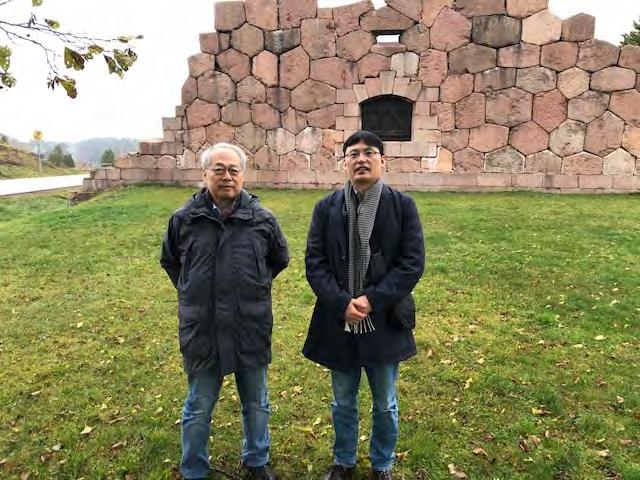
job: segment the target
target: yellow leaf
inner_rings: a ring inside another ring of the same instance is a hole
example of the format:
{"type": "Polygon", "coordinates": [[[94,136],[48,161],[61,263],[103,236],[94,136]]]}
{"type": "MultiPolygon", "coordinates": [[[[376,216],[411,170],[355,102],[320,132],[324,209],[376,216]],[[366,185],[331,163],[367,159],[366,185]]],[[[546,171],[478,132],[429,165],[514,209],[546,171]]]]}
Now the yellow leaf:
{"type": "Polygon", "coordinates": [[[468,478],[465,472],[464,472],[455,465],[453,464],[448,464],[448,468],[450,475],[457,479],[466,479],[468,478]]]}
{"type": "Polygon", "coordinates": [[[597,452],[597,456],[603,458],[608,458],[610,455],[610,453],[608,449],[604,449],[606,450],[601,450],[597,452]]]}
{"type": "Polygon", "coordinates": [[[82,436],[83,435],[87,435],[91,433],[93,429],[93,427],[87,426],[85,426],[83,430],[80,432],[82,436]]]}
{"type": "Polygon", "coordinates": [[[321,418],[319,417],[314,421],[313,426],[316,426],[320,424],[321,422],[321,418]]]}
{"type": "Polygon", "coordinates": [[[407,451],[396,453],[396,459],[399,461],[403,461],[407,459],[409,455],[410,450],[407,450],[407,451]]]}
{"type": "Polygon", "coordinates": [[[603,335],[598,335],[593,339],[596,341],[602,341],[607,339],[607,337],[603,335]]]}
{"type": "Polygon", "coordinates": [[[473,454],[478,456],[482,455],[483,456],[488,456],[487,452],[484,449],[480,448],[476,448],[473,450],[473,454]]]}
{"type": "Polygon", "coordinates": [[[616,396],[616,402],[619,404],[623,404],[625,400],[624,399],[624,398],[620,396],[616,396]]]}

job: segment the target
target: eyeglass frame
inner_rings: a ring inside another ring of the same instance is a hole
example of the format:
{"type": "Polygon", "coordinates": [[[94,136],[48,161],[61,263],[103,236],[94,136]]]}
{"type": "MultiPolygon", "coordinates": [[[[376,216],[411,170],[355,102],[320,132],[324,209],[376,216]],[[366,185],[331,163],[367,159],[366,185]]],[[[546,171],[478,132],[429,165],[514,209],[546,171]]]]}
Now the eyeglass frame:
{"type": "Polygon", "coordinates": [[[211,171],[215,176],[220,178],[224,177],[227,171],[231,177],[234,178],[241,174],[243,170],[240,166],[234,165],[224,165],[218,164],[209,167],[205,170],[211,171]],[[238,169],[234,174],[232,171],[232,169],[238,169]]]}
{"type": "Polygon", "coordinates": [[[368,147],[365,149],[355,149],[351,150],[347,153],[345,153],[344,158],[350,160],[354,161],[358,159],[363,155],[370,160],[374,155],[378,154],[382,155],[382,153],[374,147],[368,147]],[[351,154],[357,152],[357,156],[351,154]]]}

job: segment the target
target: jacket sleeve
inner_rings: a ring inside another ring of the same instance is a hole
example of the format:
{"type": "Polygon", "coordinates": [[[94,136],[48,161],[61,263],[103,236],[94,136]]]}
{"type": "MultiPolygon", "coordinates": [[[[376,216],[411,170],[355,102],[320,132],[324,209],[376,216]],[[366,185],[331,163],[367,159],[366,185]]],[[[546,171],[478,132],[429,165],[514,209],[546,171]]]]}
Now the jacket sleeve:
{"type": "Polygon", "coordinates": [[[278,223],[274,217],[273,224],[274,228],[272,241],[269,246],[269,249],[266,260],[272,271],[272,278],[274,278],[289,265],[289,253],[286,239],[278,223]]]}
{"type": "Polygon", "coordinates": [[[178,249],[178,224],[177,219],[174,214],[169,221],[168,227],[164,237],[161,251],[160,264],[166,272],[174,285],[177,289],[178,280],[181,267],[180,260],[180,255],[178,249]]]}
{"type": "Polygon", "coordinates": [[[404,197],[402,208],[402,228],[399,252],[392,266],[379,282],[366,288],[364,292],[368,299],[374,312],[384,311],[396,304],[405,297],[409,295],[422,276],[425,264],[425,251],[422,227],[415,203],[410,197],[404,197]]]}
{"type": "Polygon", "coordinates": [[[325,240],[325,233],[327,226],[326,210],[322,210],[322,201],[315,206],[308,235],[305,259],[307,280],[318,299],[325,305],[332,309],[338,318],[342,319],[345,311],[352,298],[349,292],[340,287],[330,267],[325,240]]]}

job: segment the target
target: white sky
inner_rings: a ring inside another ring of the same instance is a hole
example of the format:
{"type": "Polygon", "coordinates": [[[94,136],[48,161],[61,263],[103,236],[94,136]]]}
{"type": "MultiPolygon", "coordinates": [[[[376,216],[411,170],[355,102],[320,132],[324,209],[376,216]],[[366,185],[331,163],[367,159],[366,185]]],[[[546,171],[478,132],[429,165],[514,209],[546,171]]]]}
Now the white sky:
{"type": "MultiPolygon", "coordinates": [[[[84,32],[96,36],[115,36],[125,34],[142,34],[146,38],[137,44],[138,61],[122,80],[116,76],[107,74],[106,64],[100,59],[88,64],[85,72],[75,72],[79,94],[77,100],[68,99],[62,87],[54,92],[46,89],[47,72],[41,52],[31,47],[13,46],[12,70],[19,82],[14,88],[0,90],[0,131],[24,141],[29,139],[35,129],[42,130],[48,141],[75,141],[91,137],[130,137],[142,139],[162,136],[161,117],[174,115],[175,105],[179,104],[181,87],[188,74],[186,57],[199,51],[198,33],[213,31],[213,0],[46,0],[38,10],[41,16],[58,19],[63,29],[84,32]]],[[[581,11],[596,16],[596,37],[618,45],[622,34],[631,30],[633,21],[640,16],[640,0],[550,0],[550,9],[563,19],[581,11]]],[[[31,0],[15,0],[12,4],[0,8],[0,13],[6,21],[26,18],[31,7],[31,0]]],[[[348,0],[318,0],[320,8],[352,3],[348,0]]],[[[384,6],[384,0],[372,0],[376,7],[384,6]]],[[[7,43],[0,32],[0,45],[7,43]]]]}

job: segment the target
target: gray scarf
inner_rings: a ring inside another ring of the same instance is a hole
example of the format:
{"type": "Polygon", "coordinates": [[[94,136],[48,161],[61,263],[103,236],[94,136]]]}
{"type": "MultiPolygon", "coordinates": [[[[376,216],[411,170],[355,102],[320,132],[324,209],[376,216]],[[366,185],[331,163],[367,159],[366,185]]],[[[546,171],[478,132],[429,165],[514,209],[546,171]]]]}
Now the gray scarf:
{"type": "MultiPolygon", "coordinates": [[[[344,187],[346,208],[348,219],[348,243],[349,247],[348,264],[348,284],[349,292],[355,299],[362,294],[364,280],[369,266],[371,252],[369,243],[375,220],[383,185],[382,181],[378,181],[367,190],[358,205],[355,197],[356,193],[351,184],[348,180],[344,187]]],[[[369,315],[363,321],[351,326],[345,322],[345,330],[355,334],[369,333],[375,330],[373,323],[369,315]]]]}

